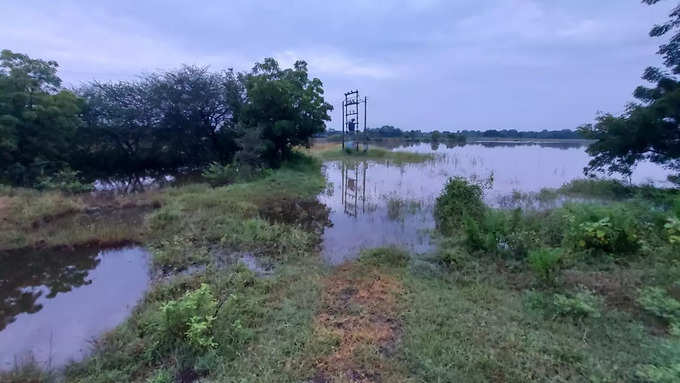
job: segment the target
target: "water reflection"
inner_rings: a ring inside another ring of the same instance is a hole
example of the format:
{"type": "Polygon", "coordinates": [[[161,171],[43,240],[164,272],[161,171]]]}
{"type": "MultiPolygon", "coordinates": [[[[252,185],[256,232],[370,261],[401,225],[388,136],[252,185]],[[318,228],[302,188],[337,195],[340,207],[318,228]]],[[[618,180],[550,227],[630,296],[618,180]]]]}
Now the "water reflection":
{"type": "Polygon", "coordinates": [[[89,271],[95,268],[99,263],[96,250],[86,248],[72,251],[34,250],[27,252],[7,252],[0,254],[0,331],[15,320],[17,315],[24,313],[35,313],[41,310],[44,305],[37,303],[38,299],[43,296],[47,299],[54,298],[57,294],[69,292],[74,288],[89,284],[92,282],[87,278],[89,271]]]}
{"type": "Polygon", "coordinates": [[[95,248],[84,248],[76,250],[38,250],[19,253],[2,253],[0,259],[0,369],[11,368],[15,361],[31,355],[39,362],[56,366],[62,365],[71,359],[79,359],[87,350],[90,340],[120,323],[128,316],[131,309],[144,292],[148,284],[148,252],[136,246],[121,249],[101,251],[95,248]]]}
{"type": "Polygon", "coordinates": [[[355,258],[362,249],[388,245],[400,245],[417,252],[427,251],[430,245],[428,232],[434,227],[432,215],[433,194],[421,188],[422,184],[416,179],[409,179],[414,173],[418,173],[417,168],[423,168],[422,164],[412,165],[394,166],[367,161],[331,162],[325,164],[325,171],[328,182],[327,190],[319,196],[319,201],[330,208],[330,219],[334,225],[325,229],[323,234],[322,253],[325,260],[331,264],[339,264],[349,259],[355,258]]]}
{"type": "MultiPolygon", "coordinates": [[[[330,218],[333,226],[326,229],[323,236],[323,256],[328,263],[337,264],[356,257],[362,249],[394,244],[418,252],[427,251],[430,247],[429,234],[435,226],[432,213],[435,201],[449,178],[455,176],[483,179],[493,176],[493,187],[485,193],[485,201],[490,205],[503,208],[522,207],[549,208],[563,203],[565,199],[544,199],[542,195],[530,196],[544,188],[556,188],[571,180],[584,177],[583,170],[589,160],[584,144],[568,143],[561,144],[551,143],[522,144],[493,142],[481,144],[435,146],[429,143],[404,143],[398,150],[430,153],[436,150],[438,155],[435,160],[418,164],[406,164],[397,166],[369,161],[325,162],[325,170],[328,181],[327,190],[317,198],[331,209],[330,218]]],[[[651,163],[641,163],[633,174],[632,181],[636,183],[653,183],[660,186],[666,185],[667,171],[651,163]]]]}

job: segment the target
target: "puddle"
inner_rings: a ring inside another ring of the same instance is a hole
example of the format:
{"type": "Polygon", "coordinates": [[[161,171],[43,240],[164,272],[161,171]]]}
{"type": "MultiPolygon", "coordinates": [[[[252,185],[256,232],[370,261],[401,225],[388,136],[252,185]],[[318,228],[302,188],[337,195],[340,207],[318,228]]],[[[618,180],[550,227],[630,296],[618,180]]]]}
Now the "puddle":
{"type": "MultiPolygon", "coordinates": [[[[331,161],[323,164],[328,183],[326,190],[318,196],[318,200],[330,208],[331,227],[326,228],[323,234],[322,255],[326,262],[336,265],[357,257],[362,249],[390,245],[397,245],[418,253],[425,252],[431,248],[430,234],[435,227],[433,216],[434,204],[449,177],[458,176],[483,180],[493,176],[493,185],[485,194],[485,202],[493,207],[508,208],[518,207],[551,208],[564,203],[564,198],[542,200],[534,194],[545,188],[557,188],[574,179],[583,178],[583,169],[589,161],[585,145],[570,143],[531,144],[501,143],[484,143],[458,146],[423,144],[409,144],[394,149],[438,154],[435,160],[424,163],[393,165],[371,161],[331,161]]],[[[633,183],[652,183],[659,186],[667,185],[667,171],[653,164],[643,163],[636,168],[632,178],[633,183]]]]}
{"type": "Polygon", "coordinates": [[[71,360],[81,359],[89,350],[90,341],[124,321],[149,285],[149,253],[140,247],[127,247],[118,249],[102,250],[92,247],[73,250],[32,250],[28,252],[0,253],[0,369],[11,369],[15,362],[31,356],[46,367],[59,367],[71,360]]]}

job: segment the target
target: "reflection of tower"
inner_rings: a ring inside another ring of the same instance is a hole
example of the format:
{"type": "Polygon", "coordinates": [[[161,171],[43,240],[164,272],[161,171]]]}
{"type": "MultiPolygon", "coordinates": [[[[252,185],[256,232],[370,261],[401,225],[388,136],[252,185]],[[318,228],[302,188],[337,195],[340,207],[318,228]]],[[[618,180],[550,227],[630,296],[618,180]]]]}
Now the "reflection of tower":
{"type": "Polygon", "coordinates": [[[366,198],[365,193],[366,173],[368,165],[367,162],[360,162],[348,163],[342,162],[341,168],[342,178],[342,201],[345,213],[350,216],[357,217],[359,210],[359,204],[361,204],[361,209],[362,215],[365,211],[365,206],[366,198]]]}

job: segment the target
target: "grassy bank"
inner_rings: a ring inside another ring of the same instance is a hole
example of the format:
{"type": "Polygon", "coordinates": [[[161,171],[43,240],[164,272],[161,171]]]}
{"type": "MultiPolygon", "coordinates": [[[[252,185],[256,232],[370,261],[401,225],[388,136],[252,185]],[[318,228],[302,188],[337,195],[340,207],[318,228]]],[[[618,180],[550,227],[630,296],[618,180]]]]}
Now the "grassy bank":
{"type": "MultiPolygon", "coordinates": [[[[299,381],[309,377],[312,369],[307,347],[313,330],[312,321],[320,300],[320,281],[324,273],[317,255],[320,229],[327,220],[328,211],[312,202],[325,185],[318,160],[300,155],[281,168],[249,182],[214,188],[200,184],[165,189],[154,195],[160,206],[144,215],[144,232],[137,240],[152,250],[154,268],[162,277],[152,287],[127,321],[97,341],[90,357],[65,369],[65,380],[74,382],[149,381],[158,382],[191,381],[200,378],[221,381],[299,381]],[[241,256],[254,257],[265,274],[259,276],[239,262],[241,256]],[[192,271],[175,275],[175,271],[186,270],[190,267],[192,271]]],[[[1,380],[15,382],[52,380],[56,377],[34,368],[25,367],[3,375],[1,380]]],[[[37,194],[19,198],[58,198],[60,208],[48,211],[82,212],[81,198],[37,194]]]]}
{"type": "Polygon", "coordinates": [[[312,155],[323,160],[331,161],[346,160],[369,160],[381,162],[387,162],[399,164],[402,163],[416,163],[429,161],[435,158],[434,154],[426,153],[420,153],[401,151],[394,151],[370,146],[368,150],[361,150],[357,151],[349,150],[342,150],[340,145],[334,144],[311,147],[309,153],[312,155]]]}
{"type": "MultiPolygon", "coordinates": [[[[406,360],[420,381],[616,381],[671,382],[680,378],[676,366],[680,359],[680,343],[675,334],[680,315],[676,283],[680,278],[677,238],[680,203],[675,192],[634,187],[624,189],[626,196],[602,203],[571,203],[549,210],[500,210],[486,207],[481,200],[482,188],[463,179],[452,179],[438,200],[435,215],[441,238],[438,252],[432,260],[436,266],[422,268],[428,273],[408,273],[404,284],[410,289],[409,309],[405,316],[404,352],[406,360]]],[[[579,181],[565,186],[560,192],[577,193],[584,197],[600,197],[621,186],[609,182],[579,181]]]]}

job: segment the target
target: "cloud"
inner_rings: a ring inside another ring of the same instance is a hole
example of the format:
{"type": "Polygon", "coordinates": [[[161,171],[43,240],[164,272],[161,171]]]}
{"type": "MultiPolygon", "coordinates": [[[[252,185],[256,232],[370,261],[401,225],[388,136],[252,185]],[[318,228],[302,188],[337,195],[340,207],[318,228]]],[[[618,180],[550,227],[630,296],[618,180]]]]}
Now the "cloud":
{"type": "Polygon", "coordinates": [[[340,76],[351,76],[366,77],[376,79],[387,79],[395,77],[398,71],[395,67],[374,63],[368,60],[357,57],[352,57],[337,51],[320,48],[308,49],[303,51],[289,50],[277,53],[273,56],[280,62],[282,66],[290,67],[297,59],[303,59],[308,62],[310,69],[321,74],[328,74],[340,76]]]}

